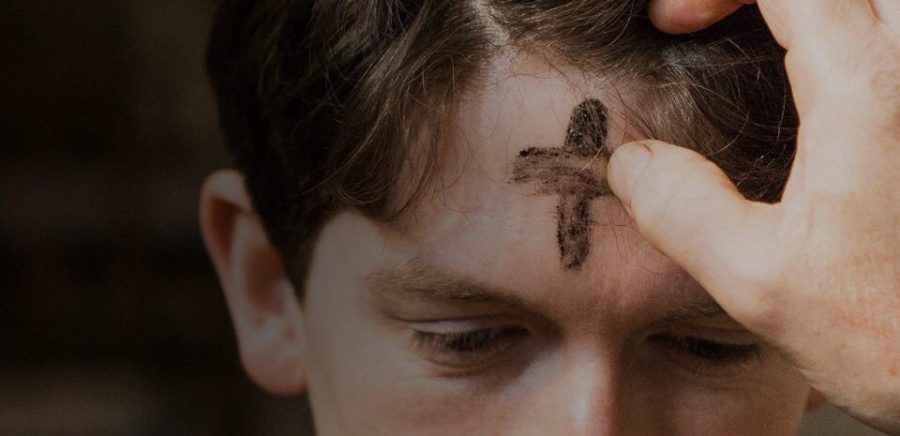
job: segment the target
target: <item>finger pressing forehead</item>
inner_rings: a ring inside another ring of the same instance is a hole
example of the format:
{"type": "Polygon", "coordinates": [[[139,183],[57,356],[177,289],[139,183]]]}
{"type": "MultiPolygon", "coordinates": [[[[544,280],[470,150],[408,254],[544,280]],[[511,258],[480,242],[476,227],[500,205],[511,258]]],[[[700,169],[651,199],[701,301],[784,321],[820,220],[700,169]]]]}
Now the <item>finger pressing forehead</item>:
{"type": "Polygon", "coordinates": [[[710,26],[734,12],[743,5],[755,2],[755,0],[655,0],[650,3],[649,12],[652,22],[661,30],[668,33],[686,33],[698,31],[710,26]]]}

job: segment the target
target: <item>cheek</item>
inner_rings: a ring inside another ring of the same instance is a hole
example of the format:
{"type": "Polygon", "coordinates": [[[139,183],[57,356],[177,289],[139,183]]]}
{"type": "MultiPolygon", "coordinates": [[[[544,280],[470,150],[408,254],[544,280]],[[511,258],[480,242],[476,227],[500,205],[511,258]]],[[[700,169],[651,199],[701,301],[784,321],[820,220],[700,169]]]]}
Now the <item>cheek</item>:
{"type": "Polygon", "coordinates": [[[620,409],[629,411],[621,417],[628,427],[633,429],[644,428],[651,424],[655,431],[648,434],[701,434],[753,436],[794,436],[805,411],[809,388],[802,376],[779,358],[770,356],[761,368],[732,381],[696,378],[673,368],[666,368],[656,365],[650,368],[627,370],[623,385],[631,392],[621,397],[620,409]]]}
{"type": "Polygon", "coordinates": [[[356,299],[337,297],[316,297],[309,295],[307,340],[309,395],[319,435],[427,434],[431,435],[488,434],[502,410],[485,409],[486,401],[494,392],[486,389],[479,392],[456,380],[435,378],[428,370],[427,364],[409,351],[409,332],[386,326],[379,322],[356,299]],[[343,302],[340,306],[330,303],[343,302]]]}
{"type": "Polygon", "coordinates": [[[673,405],[673,410],[677,411],[676,420],[683,423],[691,423],[694,429],[708,429],[709,434],[726,435],[782,435],[786,436],[796,434],[797,427],[803,415],[807,394],[807,390],[801,382],[785,385],[763,380],[742,390],[720,394],[705,392],[684,392],[679,397],[679,405],[673,405]]]}

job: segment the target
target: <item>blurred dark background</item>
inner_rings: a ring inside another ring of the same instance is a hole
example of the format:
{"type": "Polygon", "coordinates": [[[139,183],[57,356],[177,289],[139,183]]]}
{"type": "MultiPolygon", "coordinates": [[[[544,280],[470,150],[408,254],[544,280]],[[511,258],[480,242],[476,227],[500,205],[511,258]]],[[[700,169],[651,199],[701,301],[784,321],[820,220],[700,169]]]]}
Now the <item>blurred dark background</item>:
{"type": "MultiPolygon", "coordinates": [[[[230,163],[218,132],[212,95],[204,74],[203,55],[216,0],[3,0],[0,4],[0,256],[0,435],[103,435],[108,434],[307,435],[308,411],[302,399],[276,399],[257,390],[241,372],[224,302],[199,238],[196,213],[199,188],[205,175],[230,163]]],[[[818,412],[802,433],[810,435],[875,435],[830,410],[818,412]]]]}
{"type": "Polygon", "coordinates": [[[259,392],[241,373],[225,307],[198,234],[196,212],[199,187],[206,174],[229,163],[217,129],[213,99],[203,71],[203,51],[214,8],[214,0],[2,0],[0,8],[0,262],[0,435],[191,434],[299,434],[307,418],[301,400],[277,400],[259,392]]]}

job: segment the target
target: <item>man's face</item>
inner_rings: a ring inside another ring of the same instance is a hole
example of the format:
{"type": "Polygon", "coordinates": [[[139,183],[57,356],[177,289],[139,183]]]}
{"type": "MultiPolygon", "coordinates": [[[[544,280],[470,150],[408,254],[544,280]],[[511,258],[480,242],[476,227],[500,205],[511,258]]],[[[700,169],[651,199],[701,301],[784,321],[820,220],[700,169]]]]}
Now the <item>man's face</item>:
{"type": "Polygon", "coordinates": [[[564,148],[578,104],[593,99],[608,107],[607,144],[612,147],[633,135],[601,81],[535,64],[522,62],[497,68],[480,92],[470,94],[461,107],[439,177],[423,200],[398,223],[377,223],[348,211],[327,222],[316,245],[302,307],[303,363],[319,434],[452,435],[488,434],[763,435],[792,435],[803,412],[808,390],[803,380],[776,353],[725,315],[692,279],[643,240],[615,198],[607,195],[576,195],[545,171],[529,178],[515,172],[539,166],[586,175],[582,182],[602,181],[606,162],[602,155],[569,154],[553,161],[529,162],[522,150],[564,148]],[[570,254],[574,243],[583,245],[580,262],[570,254]],[[582,217],[582,226],[572,225],[572,214],[582,217]]]}

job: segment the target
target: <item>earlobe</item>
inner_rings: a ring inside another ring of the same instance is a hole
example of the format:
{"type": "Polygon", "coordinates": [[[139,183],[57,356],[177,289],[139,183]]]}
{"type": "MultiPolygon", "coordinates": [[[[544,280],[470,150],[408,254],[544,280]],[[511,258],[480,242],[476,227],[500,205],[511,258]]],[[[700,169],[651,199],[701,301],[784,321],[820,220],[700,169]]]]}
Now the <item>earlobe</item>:
{"type": "Polygon", "coordinates": [[[205,243],[223,288],[237,336],[242,362],[249,376],[264,389],[275,394],[288,395],[300,393],[305,389],[304,340],[303,315],[291,282],[285,271],[280,255],[269,241],[257,216],[245,188],[242,174],[233,170],[222,170],[210,175],[204,184],[200,201],[200,223],[205,243]]]}

